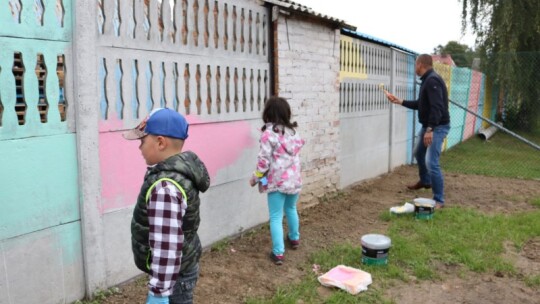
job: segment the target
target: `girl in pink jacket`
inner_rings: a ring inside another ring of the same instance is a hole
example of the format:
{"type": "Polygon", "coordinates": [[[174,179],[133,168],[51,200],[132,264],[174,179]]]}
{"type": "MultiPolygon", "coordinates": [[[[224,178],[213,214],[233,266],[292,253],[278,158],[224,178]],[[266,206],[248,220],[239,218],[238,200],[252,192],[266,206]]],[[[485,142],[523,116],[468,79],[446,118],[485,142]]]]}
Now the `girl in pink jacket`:
{"type": "Polygon", "coordinates": [[[264,123],[260,140],[260,149],[257,159],[257,167],[250,181],[251,187],[259,183],[259,187],[262,191],[267,193],[271,236],[273,249],[269,256],[275,264],[279,265],[283,264],[283,255],[285,251],[284,244],[282,223],[284,210],[286,216],[289,229],[287,237],[291,249],[297,249],[299,245],[299,219],[296,205],[302,185],[299,153],[305,142],[296,131],[297,123],[291,121],[291,110],[287,101],[279,97],[271,97],[266,101],[263,113],[264,123]]]}

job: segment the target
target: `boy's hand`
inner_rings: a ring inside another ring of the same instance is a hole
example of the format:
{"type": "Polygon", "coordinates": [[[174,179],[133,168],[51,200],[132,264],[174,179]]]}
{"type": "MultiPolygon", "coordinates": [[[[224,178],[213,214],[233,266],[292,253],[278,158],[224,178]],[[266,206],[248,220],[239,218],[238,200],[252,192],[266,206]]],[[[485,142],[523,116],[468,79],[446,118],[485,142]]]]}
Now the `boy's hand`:
{"type": "Polygon", "coordinates": [[[169,304],[169,297],[161,297],[155,296],[149,293],[148,294],[146,304],[169,304]]]}

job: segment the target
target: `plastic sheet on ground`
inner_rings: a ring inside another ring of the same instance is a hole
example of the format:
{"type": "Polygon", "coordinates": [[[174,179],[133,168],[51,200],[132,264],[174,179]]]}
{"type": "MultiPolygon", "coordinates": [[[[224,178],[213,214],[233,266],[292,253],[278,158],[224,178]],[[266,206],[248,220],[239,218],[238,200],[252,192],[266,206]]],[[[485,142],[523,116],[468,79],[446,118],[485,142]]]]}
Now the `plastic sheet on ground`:
{"type": "Polygon", "coordinates": [[[372,284],[372,279],[371,274],[361,270],[346,266],[342,265],[338,265],[330,270],[326,273],[318,277],[319,282],[324,286],[331,287],[337,287],[346,291],[354,295],[360,292],[368,289],[368,285],[372,284]]]}

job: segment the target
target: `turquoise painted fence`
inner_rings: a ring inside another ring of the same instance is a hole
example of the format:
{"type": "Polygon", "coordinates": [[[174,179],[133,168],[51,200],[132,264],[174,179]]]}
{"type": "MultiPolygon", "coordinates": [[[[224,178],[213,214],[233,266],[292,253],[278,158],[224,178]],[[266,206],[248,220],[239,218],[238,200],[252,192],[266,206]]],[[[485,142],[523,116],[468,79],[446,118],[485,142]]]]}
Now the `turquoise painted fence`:
{"type": "Polygon", "coordinates": [[[0,268],[0,275],[11,282],[25,282],[20,285],[8,284],[6,292],[23,303],[36,303],[42,299],[59,302],[69,302],[81,297],[84,293],[81,246],[81,234],[79,204],[77,148],[72,107],[73,101],[71,90],[71,55],[72,1],[30,1],[8,0],[0,5],[0,204],[0,250],[5,259],[0,268]],[[50,297],[51,289],[68,290],[50,297]],[[57,271],[52,273],[43,270],[44,265],[57,271]],[[35,290],[37,286],[42,286],[44,290],[35,290]],[[29,251],[37,251],[31,255],[29,251]],[[21,251],[24,255],[21,261],[21,251]]]}
{"type": "Polygon", "coordinates": [[[3,211],[0,216],[0,241],[59,225],[79,220],[78,195],[78,183],[75,134],[64,134],[60,135],[31,137],[19,140],[0,140],[0,173],[1,203],[3,211]]]}
{"type": "MultiPolygon", "coordinates": [[[[450,87],[449,98],[453,101],[465,107],[468,107],[470,85],[471,81],[471,70],[467,68],[452,68],[452,78],[450,87]]],[[[466,112],[458,108],[458,107],[450,103],[449,108],[451,119],[450,131],[447,137],[447,149],[461,142],[463,138],[466,116],[466,112]]]]}

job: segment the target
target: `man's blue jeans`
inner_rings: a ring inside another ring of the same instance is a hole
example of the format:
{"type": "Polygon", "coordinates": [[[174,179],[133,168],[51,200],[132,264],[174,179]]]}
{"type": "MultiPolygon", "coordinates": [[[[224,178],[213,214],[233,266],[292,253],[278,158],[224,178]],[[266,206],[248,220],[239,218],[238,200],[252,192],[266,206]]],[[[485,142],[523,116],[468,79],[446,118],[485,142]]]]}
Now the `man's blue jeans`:
{"type": "Polygon", "coordinates": [[[420,180],[423,185],[432,185],[433,199],[437,202],[444,203],[444,180],[440,166],[440,157],[444,140],[450,129],[450,124],[437,126],[433,130],[433,138],[431,146],[426,147],[423,140],[426,128],[422,128],[419,133],[419,137],[417,141],[414,154],[418,164],[420,180]]]}

